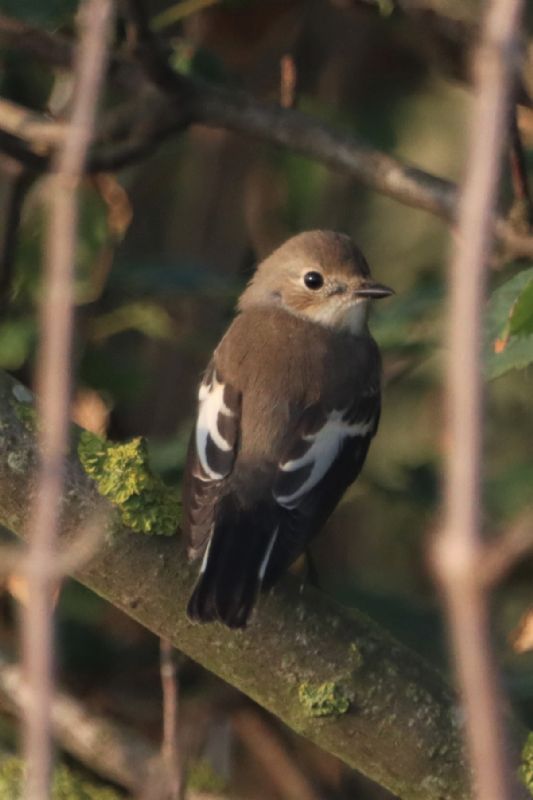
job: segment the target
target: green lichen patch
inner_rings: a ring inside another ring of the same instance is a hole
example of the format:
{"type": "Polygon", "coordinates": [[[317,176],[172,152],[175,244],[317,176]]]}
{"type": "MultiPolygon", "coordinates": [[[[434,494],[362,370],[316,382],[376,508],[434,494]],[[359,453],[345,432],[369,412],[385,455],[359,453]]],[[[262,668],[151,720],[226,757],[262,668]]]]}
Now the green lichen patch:
{"type": "Polygon", "coordinates": [[[179,496],[176,489],[166,486],[161,479],[153,474],[149,466],[146,442],[140,436],[125,443],[111,443],[103,440],[91,433],[85,431],[81,434],[78,449],[78,454],[82,465],[87,473],[95,482],[100,493],[111,501],[117,507],[123,524],[135,531],[147,534],[170,535],[175,533],[180,514],[179,496]]]}
{"type": "Polygon", "coordinates": [[[520,770],[520,777],[532,796],[533,796],[533,731],[529,733],[522,751],[522,764],[520,770]]]}
{"type": "Polygon", "coordinates": [[[348,711],[350,704],[350,700],[340,686],[334,682],[327,682],[317,685],[313,685],[305,681],[299,686],[298,691],[299,700],[308,715],[313,717],[334,716],[342,715],[348,711]]]}
{"type": "MultiPolygon", "coordinates": [[[[89,782],[62,764],[54,770],[51,792],[51,800],[118,800],[122,796],[113,790],[104,786],[98,786],[89,782]]],[[[5,800],[23,800],[24,766],[22,760],[16,757],[10,757],[0,762],[0,799],[5,800]]]]}
{"type": "Polygon", "coordinates": [[[15,398],[12,402],[15,414],[21,423],[27,431],[33,433],[38,429],[37,418],[37,411],[32,403],[20,401],[15,398]]]}

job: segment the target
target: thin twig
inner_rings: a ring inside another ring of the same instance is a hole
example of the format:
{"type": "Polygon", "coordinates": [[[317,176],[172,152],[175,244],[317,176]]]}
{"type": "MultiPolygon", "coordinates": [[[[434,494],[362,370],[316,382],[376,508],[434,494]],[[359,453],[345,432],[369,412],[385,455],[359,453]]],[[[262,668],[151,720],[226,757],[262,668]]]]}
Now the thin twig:
{"type": "MultiPolygon", "coordinates": [[[[138,797],[153,781],[160,774],[161,768],[160,754],[152,742],[128,726],[94,712],[76,697],[64,691],[56,691],[52,703],[52,728],[54,737],[63,750],[105,779],[110,780],[127,789],[138,797]]],[[[20,717],[27,702],[27,686],[20,666],[12,661],[4,651],[0,649],[0,705],[20,717]]],[[[186,800],[207,800],[203,794],[189,791],[186,800]]]]}
{"type": "Polygon", "coordinates": [[[459,682],[466,714],[466,738],[475,781],[475,793],[479,800],[508,800],[512,795],[501,707],[503,702],[490,640],[487,589],[479,574],[484,547],[481,535],[481,482],[483,398],[481,366],[482,360],[482,320],[487,264],[494,234],[493,219],[505,140],[509,105],[518,50],[518,33],[523,0],[489,0],[476,66],[475,81],[476,98],[473,108],[467,169],[459,207],[458,242],[451,263],[449,329],[449,353],[447,383],[449,438],[445,517],[442,531],[435,545],[434,559],[447,610],[459,682]]]}
{"type": "Polygon", "coordinates": [[[177,668],[174,648],[169,641],[160,638],[160,665],[162,696],[163,726],[162,749],[162,760],[166,775],[165,786],[169,800],[181,800],[184,796],[183,767],[179,732],[178,689],[177,668]]]}
{"type": "MultiPolygon", "coordinates": [[[[425,210],[450,222],[455,220],[457,188],[454,183],[399,160],[368,145],[352,135],[337,131],[327,124],[295,109],[288,109],[258,101],[246,93],[211,85],[174,72],[164,63],[162,48],[147,24],[147,17],[139,0],[130,0],[132,19],[138,30],[139,54],[147,76],[159,89],[158,93],[152,85],[148,111],[137,64],[114,57],[114,73],[123,85],[134,85],[143,99],[128,103],[118,112],[114,109],[102,123],[102,138],[94,145],[87,167],[92,172],[116,170],[135,163],[153,152],[161,142],[195,122],[259,138],[263,141],[288,148],[319,161],[354,178],[371,188],[408,206],[425,210]]],[[[510,253],[521,256],[533,256],[533,238],[516,230],[511,222],[501,217],[496,220],[496,235],[510,253]]],[[[0,130],[0,148],[34,169],[46,169],[49,159],[37,156],[33,149],[38,142],[33,141],[29,146],[0,130]]],[[[38,55],[48,54],[49,63],[64,62],[65,40],[60,37],[56,53],[52,48],[51,36],[47,34],[38,55]]],[[[0,14],[0,39],[20,48],[23,41],[19,30],[16,37],[9,26],[3,28],[5,18],[0,14]]],[[[28,26],[31,41],[38,36],[38,29],[28,26]]]]}
{"type": "Polygon", "coordinates": [[[271,782],[276,791],[276,795],[289,800],[296,798],[300,800],[319,800],[319,796],[312,783],[287,752],[287,748],[272,728],[262,718],[259,713],[249,709],[241,709],[233,714],[231,720],[243,747],[249,751],[263,768],[267,777],[271,782]]]}
{"type": "Polygon", "coordinates": [[[40,409],[40,464],[36,499],[30,522],[30,540],[26,563],[29,601],[22,630],[24,664],[30,692],[25,717],[25,754],[27,762],[26,800],[43,800],[48,797],[51,767],[50,719],[53,676],[52,575],[64,477],[63,472],[68,433],[71,382],[70,369],[73,310],[73,271],[77,226],[77,190],[83,174],[87,150],[92,137],[99,91],[104,75],[112,15],[112,0],[87,0],[81,7],[79,18],[80,42],[75,69],[77,86],[67,135],[54,162],[49,194],[49,218],[45,256],[45,275],[41,316],[41,338],[36,379],[40,409]]]}
{"type": "Polygon", "coordinates": [[[11,101],[0,98],[0,127],[4,132],[33,144],[38,154],[40,147],[42,154],[46,154],[48,150],[62,144],[67,132],[67,125],[62,122],[58,122],[44,115],[36,113],[11,101]]]}

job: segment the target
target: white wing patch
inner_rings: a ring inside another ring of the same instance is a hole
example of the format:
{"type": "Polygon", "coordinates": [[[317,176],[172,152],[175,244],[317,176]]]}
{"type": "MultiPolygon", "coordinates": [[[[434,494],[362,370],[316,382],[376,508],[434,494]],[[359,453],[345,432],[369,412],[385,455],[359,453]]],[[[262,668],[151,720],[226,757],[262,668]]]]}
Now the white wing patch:
{"type": "Polygon", "coordinates": [[[278,535],[279,529],[279,524],[275,529],[273,533],[266,551],[263,559],[261,563],[259,568],[258,575],[259,582],[263,581],[271,554],[278,535]]]}
{"type": "Polygon", "coordinates": [[[215,370],[210,383],[202,383],[198,393],[199,407],[196,428],[196,449],[202,469],[209,479],[219,480],[225,477],[226,473],[215,471],[209,464],[207,450],[209,438],[219,450],[227,453],[232,450],[233,444],[225,439],[219,431],[218,422],[219,414],[232,418],[236,414],[224,403],[224,393],[225,385],[217,379],[215,370]]]}
{"type": "Polygon", "coordinates": [[[273,494],[278,503],[289,509],[296,507],[303,496],[313,489],[325,475],[332,465],[338,455],[345,440],[352,437],[362,437],[371,433],[375,423],[373,419],[363,422],[358,422],[350,424],[344,420],[345,411],[335,410],[328,415],[326,423],[315,433],[304,435],[303,440],[312,444],[303,455],[280,464],[280,469],[284,472],[291,472],[302,469],[310,469],[302,483],[290,494],[281,495],[277,493],[273,494]]]}

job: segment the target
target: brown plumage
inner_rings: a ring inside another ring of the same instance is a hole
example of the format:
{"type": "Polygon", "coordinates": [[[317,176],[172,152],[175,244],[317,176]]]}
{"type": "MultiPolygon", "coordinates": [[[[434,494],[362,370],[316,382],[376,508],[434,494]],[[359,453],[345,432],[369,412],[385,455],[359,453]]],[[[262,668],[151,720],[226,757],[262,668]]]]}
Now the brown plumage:
{"type": "Polygon", "coordinates": [[[246,625],[260,588],[270,588],[321,527],[349,485],[357,477],[378,424],[380,407],[380,356],[366,325],[369,298],[389,295],[392,291],[372,281],[366,260],[348,237],[336,233],[316,231],[295,236],[262,263],[239,301],[239,312],[215,352],[200,388],[198,416],[189,451],[184,488],[185,529],[191,557],[203,556],[200,576],[188,606],[189,618],[200,621],[220,620],[232,628],[246,625]]]}

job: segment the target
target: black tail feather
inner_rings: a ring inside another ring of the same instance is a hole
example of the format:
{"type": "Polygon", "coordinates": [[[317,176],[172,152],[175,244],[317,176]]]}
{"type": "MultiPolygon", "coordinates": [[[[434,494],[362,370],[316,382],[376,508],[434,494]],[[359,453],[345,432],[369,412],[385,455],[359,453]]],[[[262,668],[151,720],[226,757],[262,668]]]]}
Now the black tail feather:
{"type": "Polygon", "coordinates": [[[260,513],[256,507],[252,513],[239,508],[232,496],[227,496],[220,502],[216,516],[216,522],[198,580],[187,606],[187,614],[192,621],[207,622],[218,620],[231,628],[245,627],[255,605],[262,581],[261,569],[271,549],[276,526],[268,508],[260,513]]]}

